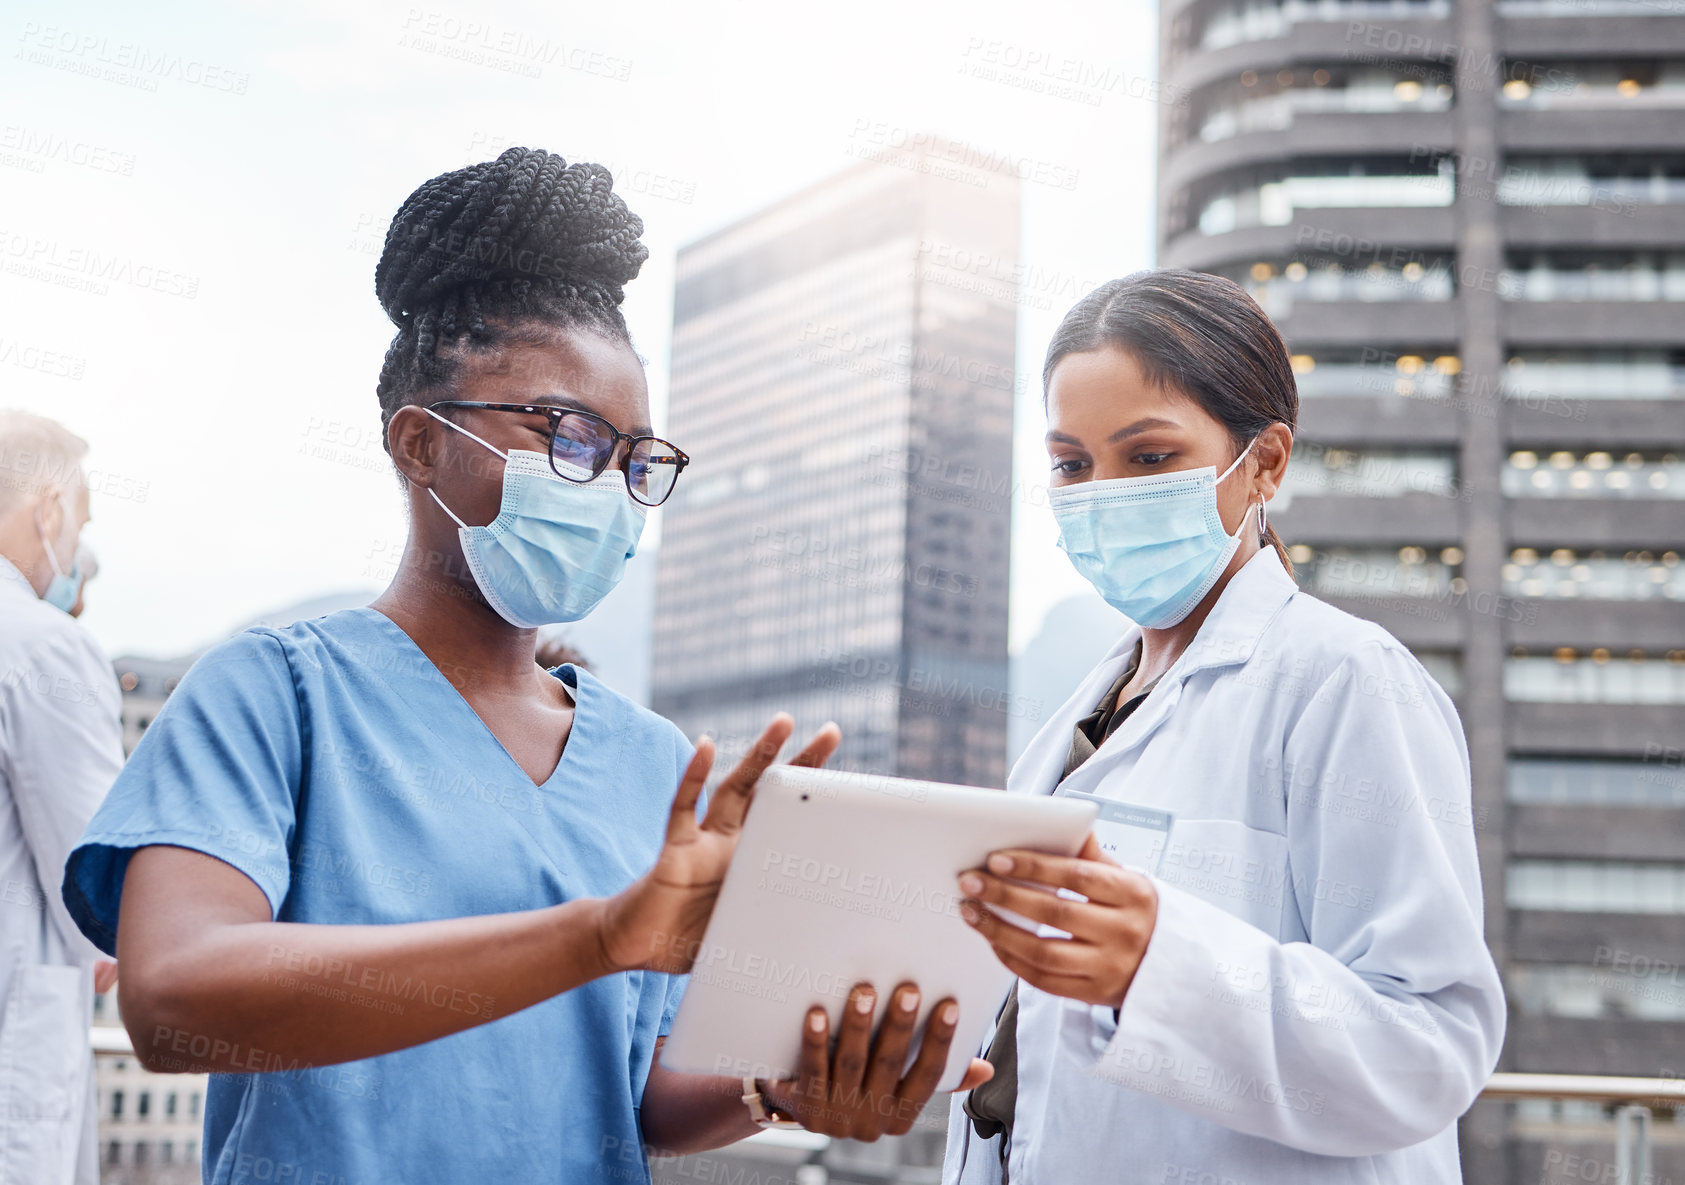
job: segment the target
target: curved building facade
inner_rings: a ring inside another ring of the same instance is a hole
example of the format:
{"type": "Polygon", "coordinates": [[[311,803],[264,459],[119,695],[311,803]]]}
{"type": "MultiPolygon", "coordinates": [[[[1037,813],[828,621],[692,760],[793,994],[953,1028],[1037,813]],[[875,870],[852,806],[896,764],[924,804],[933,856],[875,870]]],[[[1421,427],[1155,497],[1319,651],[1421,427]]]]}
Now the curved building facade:
{"type": "MultiPolygon", "coordinates": [[[[1512,1000],[1503,1070],[1678,1076],[1685,1071],[1685,724],[1685,201],[1685,4],[1678,0],[1162,0],[1160,78],[1175,101],[1160,112],[1159,263],[1223,274],[1247,287],[1279,325],[1292,350],[1302,398],[1296,458],[1275,519],[1293,549],[1301,584],[1399,635],[1458,700],[1469,740],[1489,933],[1512,1000]]],[[[1613,1119],[1594,1104],[1478,1104],[1463,1123],[1467,1180],[1551,1183],[1612,1159],[1613,1119]]],[[[1661,1116],[1655,1139],[1655,1180],[1685,1179],[1685,1128],[1661,1116]]]]}

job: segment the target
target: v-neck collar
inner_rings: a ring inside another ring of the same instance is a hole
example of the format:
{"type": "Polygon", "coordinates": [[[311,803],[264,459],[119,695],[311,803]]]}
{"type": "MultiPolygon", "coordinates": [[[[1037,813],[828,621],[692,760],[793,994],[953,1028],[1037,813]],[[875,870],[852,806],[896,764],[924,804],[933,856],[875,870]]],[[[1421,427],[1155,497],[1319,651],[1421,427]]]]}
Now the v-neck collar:
{"type": "Polygon", "coordinates": [[[576,748],[577,734],[585,713],[585,679],[580,678],[578,668],[569,663],[549,673],[565,685],[573,702],[574,716],[567,740],[556,766],[542,782],[535,781],[513,757],[501,740],[454,685],[445,676],[408,633],[389,617],[371,606],[362,606],[349,611],[372,616],[378,628],[390,630],[402,644],[410,649],[433,679],[455,698],[463,711],[492,743],[523,782],[539,790],[549,788],[568,765],[570,756],[576,748]],[[565,667],[573,669],[574,677],[571,683],[558,673],[565,667]]]}

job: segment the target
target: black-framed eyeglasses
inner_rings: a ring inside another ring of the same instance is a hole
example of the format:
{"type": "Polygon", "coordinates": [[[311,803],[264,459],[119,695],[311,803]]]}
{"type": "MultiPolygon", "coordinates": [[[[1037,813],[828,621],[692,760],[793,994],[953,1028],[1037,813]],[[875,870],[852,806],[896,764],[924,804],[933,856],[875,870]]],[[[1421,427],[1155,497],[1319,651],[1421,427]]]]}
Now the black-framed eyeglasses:
{"type": "Polygon", "coordinates": [[[623,466],[630,495],[645,506],[660,506],[670,495],[690,457],[668,441],[649,436],[624,434],[605,418],[589,412],[553,405],[516,404],[444,399],[428,406],[432,409],[451,407],[545,415],[550,423],[549,455],[552,469],[563,479],[580,483],[596,479],[608,467],[622,439],[630,443],[623,466]],[[586,477],[577,476],[580,471],[588,472],[586,477]]]}

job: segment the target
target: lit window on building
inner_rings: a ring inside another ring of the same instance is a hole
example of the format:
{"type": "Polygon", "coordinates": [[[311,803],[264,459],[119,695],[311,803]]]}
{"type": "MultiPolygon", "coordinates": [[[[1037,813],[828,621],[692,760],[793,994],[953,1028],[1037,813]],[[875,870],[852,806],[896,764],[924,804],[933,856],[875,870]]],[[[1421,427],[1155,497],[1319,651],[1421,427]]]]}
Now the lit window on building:
{"type": "Polygon", "coordinates": [[[1685,301],[1685,253],[1642,251],[1537,251],[1512,253],[1498,281],[1498,293],[1503,299],[1529,301],[1685,301]]]}
{"type": "Polygon", "coordinates": [[[1455,164],[1449,155],[1433,159],[1415,159],[1403,155],[1368,159],[1332,159],[1321,165],[1301,164],[1302,171],[1290,172],[1279,165],[1243,169],[1203,184],[1190,193],[1199,233],[1213,235],[1259,226],[1288,226],[1301,211],[1334,208],[1440,208],[1453,206],[1456,195],[1455,164]]]}
{"type": "Polygon", "coordinates": [[[1286,261],[1272,260],[1221,269],[1217,273],[1236,282],[1253,297],[1270,317],[1279,319],[1291,316],[1297,302],[1328,304],[1450,301],[1455,295],[1455,268],[1450,256],[1432,255],[1398,261],[1389,250],[1385,260],[1360,256],[1326,257],[1306,256],[1286,261]]]}
{"type": "Polygon", "coordinates": [[[1332,348],[1290,355],[1300,398],[1345,397],[1371,398],[1397,396],[1429,400],[1446,400],[1453,392],[1462,361],[1451,347],[1421,347],[1390,350],[1332,348]]]}
{"type": "Polygon", "coordinates": [[[1506,496],[1593,499],[1685,499],[1685,462],[1676,451],[1624,450],[1521,449],[1510,452],[1502,472],[1502,489],[1506,496]]]}
{"type": "Polygon", "coordinates": [[[1667,156],[1649,152],[1638,154],[1613,154],[1511,155],[1496,185],[1496,197],[1500,204],[1525,207],[1586,206],[1612,212],[1639,205],[1677,204],[1685,201],[1685,156],[1667,156]]]}
{"type": "Polygon", "coordinates": [[[1508,700],[1523,702],[1639,704],[1671,705],[1685,703],[1685,649],[1651,653],[1640,649],[1623,650],[1561,647],[1548,654],[1532,654],[1519,647],[1504,661],[1504,691],[1508,700]]]}
{"type": "Polygon", "coordinates": [[[1685,864],[1657,862],[1515,858],[1506,864],[1506,901],[1510,908],[1575,912],[1646,914],[1685,914],[1685,864]]]}
{"type": "Polygon", "coordinates": [[[1528,805],[1557,805],[1635,807],[1653,806],[1666,807],[1685,806],[1685,769],[1676,750],[1670,760],[1664,751],[1659,751],[1654,759],[1627,759],[1563,757],[1511,757],[1507,763],[1507,797],[1510,802],[1528,805]]]}
{"type": "Polygon", "coordinates": [[[1200,49],[1209,50],[1245,42],[1286,36],[1298,22],[1349,20],[1360,17],[1415,18],[1428,19],[1448,16],[1452,10],[1448,0],[1257,0],[1223,0],[1207,9],[1193,41],[1200,49]]]}
{"type": "MultiPolygon", "coordinates": [[[[1608,59],[1562,59],[1531,61],[1519,60],[1506,63],[1498,103],[1501,109],[1583,109],[1610,108],[1627,111],[1685,106],[1685,60],[1608,59]]],[[[1520,15],[1511,11],[1519,5],[1565,9],[1571,2],[1576,15],[1591,15],[1599,6],[1577,0],[1500,0],[1499,13],[1506,15],[1520,15]]],[[[1613,10],[1616,5],[1603,5],[1604,10],[1613,10]]]]}
{"type": "Polygon", "coordinates": [[[1434,548],[1412,545],[1401,547],[1316,547],[1298,543],[1288,550],[1300,588],[1322,597],[1395,597],[1450,598],[1467,590],[1459,574],[1464,555],[1457,547],[1434,548]]]}
{"type": "Polygon", "coordinates": [[[1611,553],[1597,550],[1515,548],[1502,570],[1503,591],[1508,596],[1551,599],[1630,600],[1685,600],[1685,570],[1676,551],[1635,550],[1611,553]]]}
{"type": "Polygon", "coordinates": [[[1202,142],[1217,142],[1244,134],[1285,130],[1303,115],[1387,112],[1439,112],[1451,109],[1453,93],[1451,70],[1436,62],[1358,65],[1332,60],[1322,64],[1304,63],[1275,72],[1246,70],[1238,77],[1200,90],[1188,106],[1173,141],[1180,143],[1195,135],[1202,142]]]}
{"type": "Polygon", "coordinates": [[[1506,990],[1514,1010],[1524,1017],[1556,1017],[1576,1019],[1633,1019],[1663,1021],[1685,1021],[1685,972],[1667,963],[1659,964],[1645,956],[1621,952],[1618,963],[1613,954],[1608,965],[1511,963],[1506,979],[1506,990]]]}
{"type": "Polygon", "coordinates": [[[1624,400],[1673,399],[1685,396],[1685,351],[1660,349],[1586,349],[1578,350],[1527,350],[1514,352],[1508,358],[1500,384],[1505,399],[1559,414],[1563,409],[1549,400],[1618,399],[1624,400]]]}
{"type": "MultiPolygon", "coordinates": [[[[1447,497],[1456,494],[1457,464],[1455,455],[1449,450],[1399,450],[1333,447],[1309,442],[1296,443],[1279,497],[1320,496],[1383,498],[1418,492],[1447,497]]],[[[1278,508],[1286,509],[1285,500],[1278,508]]]]}

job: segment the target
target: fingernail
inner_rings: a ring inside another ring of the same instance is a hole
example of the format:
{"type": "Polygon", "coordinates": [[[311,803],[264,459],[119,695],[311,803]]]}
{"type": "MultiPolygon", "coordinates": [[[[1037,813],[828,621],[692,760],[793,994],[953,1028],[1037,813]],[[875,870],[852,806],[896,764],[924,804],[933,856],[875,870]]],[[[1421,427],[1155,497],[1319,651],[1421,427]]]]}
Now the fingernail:
{"type": "Polygon", "coordinates": [[[901,1011],[910,1013],[917,1009],[919,1002],[919,993],[915,991],[909,991],[901,997],[899,1005],[901,1011]]]}
{"type": "Polygon", "coordinates": [[[983,888],[983,882],[975,873],[967,872],[960,877],[959,885],[963,893],[969,896],[977,896],[983,888]]]}
{"type": "Polygon", "coordinates": [[[857,998],[855,1006],[857,1012],[864,1013],[869,1013],[873,1010],[875,1002],[871,993],[861,993],[857,998]]]}
{"type": "Polygon", "coordinates": [[[980,911],[976,906],[968,902],[961,905],[961,913],[963,918],[967,923],[976,924],[980,919],[980,911]]]}
{"type": "Polygon", "coordinates": [[[808,1027],[810,1031],[816,1034],[822,1032],[825,1028],[826,1020],[823,1014],[819,1013],[813,1013],[808,1020],[808,1027]]]}
{"type": "Polygon", "coordinates": [[[989,857],[987,863],[989,870],[998,874],[1005,874],[1010,872],[1014,866],[1012,858],[1003,854],[997,853],[989,857]]]}
{"type": "Polygon", "coordinates": [[[957,1021],[958,1013],[958,1004],[950,1002],[942,1008],[941,1018],[943,1023],[951,1025],[957,1021]]]}

